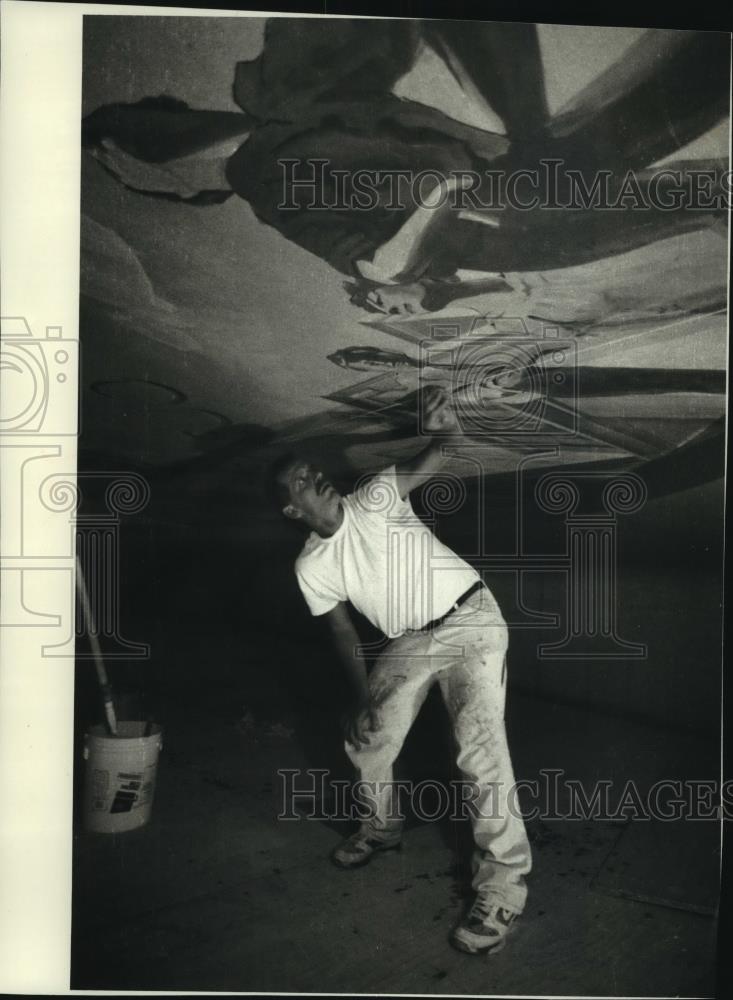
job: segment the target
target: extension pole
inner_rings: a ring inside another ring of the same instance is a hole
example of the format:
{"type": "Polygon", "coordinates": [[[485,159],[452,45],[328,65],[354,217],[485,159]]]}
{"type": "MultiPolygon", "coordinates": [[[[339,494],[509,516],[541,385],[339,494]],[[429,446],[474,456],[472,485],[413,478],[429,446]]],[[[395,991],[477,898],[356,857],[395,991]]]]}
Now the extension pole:
{"type": "Polygon", "coordinates": [[[117,736],[117,722],[110,684],[102,656],[95,623],[89,600],[88,593],[78,553],[76,559],[76,578],[77,590],[82,607],[83,615],[86,625],[104,705],[105,716],[108,729],[113,736],[117,736]]]}

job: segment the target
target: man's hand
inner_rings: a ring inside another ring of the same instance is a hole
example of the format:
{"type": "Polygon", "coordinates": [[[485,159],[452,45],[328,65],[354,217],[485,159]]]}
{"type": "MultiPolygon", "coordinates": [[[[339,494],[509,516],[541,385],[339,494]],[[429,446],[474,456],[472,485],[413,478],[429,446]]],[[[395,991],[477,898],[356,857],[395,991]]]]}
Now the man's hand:
{"type": "Polygon", "coordinates": [[[425,295],[425,287],[418,282],[404,284],[390,285],[381,285],[372,289],[367,297],[368,302],[377,309],[387,314],[406,316],[423,313],[425,309],[423,302],[425,295]]]}
{"type": "Polygon", "coordinates": [[[379,731],[380,723],[376,709],[371,701],[362,702],[353,710],[345,715],[343,719],[343,726],[346,739],[359,751],[368,742],[369,733],[379,731]]]}
{"type": "Polygon", "coordinates": [[[413,490],[439,471],[444,464],[443,445],[459,443],[463,440],[463,432],[445,390],[437,386],[432,385],[427,387],[418,394],[418,403],[421,419],[420,430],[430,435],[437,435],[425,448],[412,458],[396,462],[397,481],[400,495],[403,499],[413,490]]]}
{"type": "Polygon", "coordinates": [[[436,433],[459,430],[459,426],[457,418],[450,401],[444,389],[436,386],[429,386],[421,393],[422,421],[423,428],[430,433],[436,433]]]}

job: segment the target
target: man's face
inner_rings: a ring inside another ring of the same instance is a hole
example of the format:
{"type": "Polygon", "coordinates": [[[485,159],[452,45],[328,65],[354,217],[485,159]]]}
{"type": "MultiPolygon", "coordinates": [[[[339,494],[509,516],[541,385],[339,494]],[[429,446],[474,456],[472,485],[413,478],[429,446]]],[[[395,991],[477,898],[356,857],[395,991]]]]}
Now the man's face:
{"type": "Polygon", "coordinates": [[[322,471],[309,461],[303,460],[295,463],[289,468],[283,479],[287,486],[290,496],[290,503],[283,509],[286,516],[296,519],[301,519],[311,526],[336,518],[341,500],[341,496],[322,471]]]}

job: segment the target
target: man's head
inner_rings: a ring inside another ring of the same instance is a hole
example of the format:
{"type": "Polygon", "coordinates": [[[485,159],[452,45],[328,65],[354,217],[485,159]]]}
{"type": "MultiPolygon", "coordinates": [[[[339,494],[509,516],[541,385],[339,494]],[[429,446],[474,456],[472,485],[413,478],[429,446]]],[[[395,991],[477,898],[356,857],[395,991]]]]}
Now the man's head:
{"type": "Polygon", "coordinates": [[[270,470],[270,485],[271,499],[284,516],[325,536],[332,534],[338,526],[342,517],[341,506],[341,496],[323,472],[309,459],[289,453],[277,458],[270,470]]]}

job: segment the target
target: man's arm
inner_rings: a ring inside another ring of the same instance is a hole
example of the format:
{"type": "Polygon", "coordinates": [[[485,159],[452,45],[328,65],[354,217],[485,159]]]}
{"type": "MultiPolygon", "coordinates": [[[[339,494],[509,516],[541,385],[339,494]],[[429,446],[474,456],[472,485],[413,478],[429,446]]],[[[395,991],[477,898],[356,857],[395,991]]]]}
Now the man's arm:
{"type": "Polygon", "coordinates": [[[416,280],[426,272],[436,249],[440,244],[441,234],[450,223],[453,211],[452,200],[457,190],[465,185],[465,179],[442,180],[437,184],[407,218],[395,235],[376,249],[371,260],[358,259],[355,266],[362,276],[378,284],[394,282],[401,284],[416,280]]]}
{"type": "Polygon", "coordinates": [[[357,704],[361,705],[367,702],[369,697],[366,668],[364,660],[357,655],[356,650],[360,642],[359,638],[350,616],[347,606],[344,602],[340,602],[324,616],[329,626],[335,648],[350,680],[357,704]]]}
{"type": "Polygon", "coordinates": [[[342,602],[325,614],[336,650],[350,680],[354,696],[353,706],[346,714],[344,721],[345,734],[348,740],[358,748],[366,741],[368,732],[374,730],[379,726],[369,689],[365,662],[356,652],[360,640],[352,621],[346,604],[342,602]]]}
{"type": "Polygon", "coordinates": [[[435,433],[442,432],[439,437],[433,438],[427,446],[411,459],[403,460],[396,464],[396,475],[399,494],[403,499],[414,489],[440,470],[445,460],[442,450],[444,444],[456,443],[463,440],[457,419],[444,390],[435,386],[428,386],[421,395],[422,415],[422,426],[426,431],[435,433]]]}

